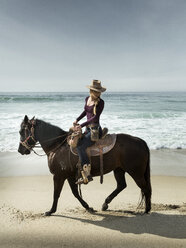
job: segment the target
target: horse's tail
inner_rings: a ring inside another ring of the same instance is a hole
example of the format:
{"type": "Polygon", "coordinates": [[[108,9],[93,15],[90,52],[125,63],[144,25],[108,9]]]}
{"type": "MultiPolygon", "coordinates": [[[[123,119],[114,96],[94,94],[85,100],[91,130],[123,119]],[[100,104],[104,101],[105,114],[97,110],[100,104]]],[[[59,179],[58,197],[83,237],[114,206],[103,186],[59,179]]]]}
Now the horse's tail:
{"type": "MultiPolygon", "coordinates": [[[[150,199],[151,197],[152,190],[151,187],[150,172],[150,152],[149,148],[146,143],[144,140],[144,143],[147,151],[147,155],[148,155],[146,167],[144,175],[144,177],[146,184],[146,189],[148,192],[150,199]]],[[[139,208],[143,207],[143,205],[145,201],[145,195],[143,191],[141,189],[141,198],[137,208],[139,208]]]]}
{"type": "Polygon", "coordinates": [[[146,167],[145,174],[144,173],[145,180],[150,191],[151,194],[151,187],[150,172],[150,152],[149,148],[145,142],[148,154],[148,158],[146,167]]]}

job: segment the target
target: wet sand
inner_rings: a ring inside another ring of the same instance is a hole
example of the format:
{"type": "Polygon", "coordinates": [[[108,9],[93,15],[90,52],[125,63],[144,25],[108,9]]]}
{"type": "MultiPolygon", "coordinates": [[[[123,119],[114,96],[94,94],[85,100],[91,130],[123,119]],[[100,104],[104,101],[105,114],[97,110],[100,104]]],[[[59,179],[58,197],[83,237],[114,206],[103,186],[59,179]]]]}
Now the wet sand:
{"type": "MultiPolygon", "coordinates": [[[[39,157],[33,153],[27,156],[25,155],[23,156],[17,152],[0,152],[0,177],[19,176],[42,175],[50,175],[47,164],[47,160],[46,156],[39,157]]],[[[181,176],[186,176],[186,149],[163,149],[159,150],[151,150],[151,175],[158,175],[181,176]]],[[[41,155],[45,153],[41,150],[36,150],[41,155]]]]}

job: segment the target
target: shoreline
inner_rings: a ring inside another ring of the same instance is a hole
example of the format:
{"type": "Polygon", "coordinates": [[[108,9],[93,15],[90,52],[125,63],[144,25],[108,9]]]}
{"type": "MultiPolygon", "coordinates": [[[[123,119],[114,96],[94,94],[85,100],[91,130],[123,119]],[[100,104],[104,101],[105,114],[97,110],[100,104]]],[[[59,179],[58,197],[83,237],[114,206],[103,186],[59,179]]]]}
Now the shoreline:
{"type": "MultiPolygon", "coordinates": [[[[50,175],[47,162],[47,156],[39,157],[33,153],[27,156],[26,155],[22,155],[17,152],[0,152],[0,177],[28,176],[50,175]]],[[[151,175],[178,176],[186,176],[186,149],[159,149],[157,150],[150,150],[151,158],[151,175]]],[[[43,154],[43,150],[39,150],[39,154],[43,154]]]]}

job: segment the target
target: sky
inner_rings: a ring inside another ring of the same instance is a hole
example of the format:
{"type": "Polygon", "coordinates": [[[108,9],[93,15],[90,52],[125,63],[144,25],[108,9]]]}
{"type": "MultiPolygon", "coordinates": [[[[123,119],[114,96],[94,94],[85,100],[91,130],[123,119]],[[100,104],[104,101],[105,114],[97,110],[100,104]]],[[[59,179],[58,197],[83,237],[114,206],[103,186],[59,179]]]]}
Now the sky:
{"type": "Polygon", "coordinates": [[[186,0],[181,0],[0,0],[0,92],[13,91],[51,91],[55,92],[62,91],[87,91],[86,85],[90,85],[93,79],[99,79],[108,91],[186,91],[186,0]]]}

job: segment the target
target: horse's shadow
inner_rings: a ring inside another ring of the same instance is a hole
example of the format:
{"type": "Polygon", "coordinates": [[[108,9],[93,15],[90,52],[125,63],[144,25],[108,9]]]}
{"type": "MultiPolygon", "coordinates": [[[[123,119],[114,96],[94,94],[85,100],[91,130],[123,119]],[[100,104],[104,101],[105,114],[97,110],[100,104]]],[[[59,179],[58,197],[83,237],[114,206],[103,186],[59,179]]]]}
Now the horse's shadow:
{"type": "Polygon", "coordinates": [[[91,214],[96,217],[94,221],[92,218],[88,218],[74,217],[63,215],[52,215],[58,217],[80,221],[83,223],[90,224],[121,232],[121,233],[125,233],[142,234],[146,233],[160,236],[168,238],[186,239],[186,215],[176,214],[168,214],[153,212],[150,214],[141,215],[141,214],[130,211],[111,211],[107,210],[107,213],[97,212],[91,214]]]}

